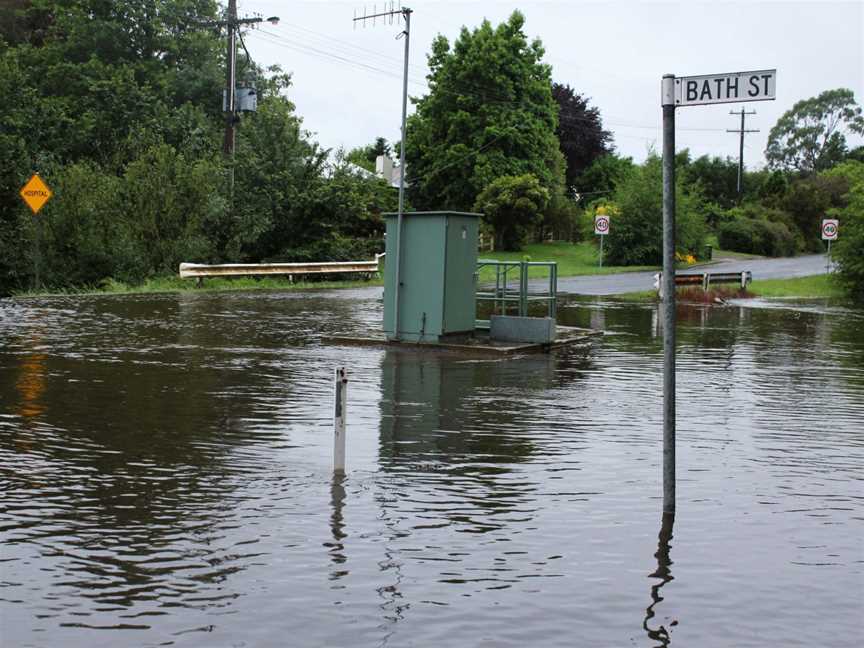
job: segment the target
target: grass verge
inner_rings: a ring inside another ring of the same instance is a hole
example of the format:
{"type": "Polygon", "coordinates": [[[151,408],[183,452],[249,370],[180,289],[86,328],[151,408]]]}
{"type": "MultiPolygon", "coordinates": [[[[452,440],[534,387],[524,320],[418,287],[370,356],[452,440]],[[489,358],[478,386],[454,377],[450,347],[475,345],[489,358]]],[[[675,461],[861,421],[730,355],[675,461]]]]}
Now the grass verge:
{"type": "MultiPolygon", "coordinates": [[[[558,276],[561,277],[643,271],[657,269],[653,266],[607,266],[599,267],[599,251],[593,242],[583,242],[574,244],[566,242],[527,244],[521,252],[478,252],[478,259],[492,259],[502,261],[519,261],[526,260],[536,262],[552,261],[557,263],[558,276]]],[[[482,268],[479,279],[482,283],[495,280],[494,269],[482,268]]],[[[537,269],[531,271],[530,277],[534,279],[548,276],[548,271],[537,269]]]]}
{"type": "Polygon", "coordinates": [[[832,275],[818,275],[785,279],[761,280],[752,282],[748,290],[755,295],[761,297],[767,297],[786,298],[790,297],[809,298],[841,298],[846,296],[844,291],[832,275]]]}
{"type": "MultiPolygon", "coordinates": [[[[814,275],[803,277],[754,281],[747,288],[745,297],[780,298],[823,298],[828,299],[843,298],[847,295],[832,275],[814,275]]],[[[617,294],[615,298],[625,301],[649,301],[656,300],[657,296],[654,290],[617,294]]],[[[726,299],[740,297],[735,288],[723,289],[716,291],[716,296],[726,299]]],[[[678,296],[688,301],[707,301],[702,299],[687,298],[679,288],[678,296]]]]}
{"type": "Polygon", "coordinates": [[[323,281],[306,282],[300,281],[291,282],[285,277],[262,277],[206,278],[202,287],[197,287],[194,279],[181,279],[175,276],[151,278],[139,285],[132,285],[113,280],[107,280],[98,286],[59,290],[16,292],[15,297],[56,296],[67,295],[102,294],[111,295],[128,294],[190,292],[212,292],[248,290],[302,290],[351,288],[384,285],[380,279],[364,280],[323,281]]]}

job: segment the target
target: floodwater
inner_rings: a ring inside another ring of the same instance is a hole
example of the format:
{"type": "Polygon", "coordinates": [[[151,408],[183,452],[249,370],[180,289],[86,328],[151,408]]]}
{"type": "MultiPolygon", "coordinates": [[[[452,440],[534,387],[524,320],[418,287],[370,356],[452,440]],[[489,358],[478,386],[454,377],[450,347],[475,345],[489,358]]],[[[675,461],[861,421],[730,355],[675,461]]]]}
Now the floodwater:
{"type": "Polygon", "coordinates": [[[242,293],[50,298],[0,302],[0,645],[4,647],[279,646],[508,646],[860,647],[864,635],[864,311],[816,304],[758,303],[679,308],[678,509],[674,527],[661,517],[661,342],[656,306],[602,301],[572,303],[559,311],[561,323],[602,328],[609,334],[591,350],[492,361],[427,351],[325,346],[322,334],[376,329],[380,316],[380,288],[357,291],[242,293]],[[349,370],[347,476],[332,478],[333,369],[344,364],[349,370]]]}

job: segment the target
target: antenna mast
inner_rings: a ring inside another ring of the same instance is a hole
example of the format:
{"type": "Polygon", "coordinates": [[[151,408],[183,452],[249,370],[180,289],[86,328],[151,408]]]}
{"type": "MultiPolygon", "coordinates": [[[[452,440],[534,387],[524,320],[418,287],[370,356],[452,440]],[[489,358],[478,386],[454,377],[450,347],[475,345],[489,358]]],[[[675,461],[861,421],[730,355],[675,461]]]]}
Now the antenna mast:
{"type": "Polygon", "coordinates": [[[358,16],[356,10],[353,21],[355,26],[359,21],[365,26],[367,21],[372,20],[374,26],[378,18],[382,18],[384,23],[392,25],[395,16],[397,23],[403,18],[405,22],[405,28],[396,38],[404,37],[404,58],[402,100],[402,117],[401,124],[399,198],[395,248],[396,249],[395,268],[394,303],[394,339],[400,339],[399,309],[401,258],[401,235],[404,212],[405,162],[406,137],[408,67],[409,56],[410,24],[412,9],[398,5],[392,0],[389,4],[385,3],[383,11],[378,12],[375,4],[371,14],[367,14],[365,7],[362,16],[358,16]]]}

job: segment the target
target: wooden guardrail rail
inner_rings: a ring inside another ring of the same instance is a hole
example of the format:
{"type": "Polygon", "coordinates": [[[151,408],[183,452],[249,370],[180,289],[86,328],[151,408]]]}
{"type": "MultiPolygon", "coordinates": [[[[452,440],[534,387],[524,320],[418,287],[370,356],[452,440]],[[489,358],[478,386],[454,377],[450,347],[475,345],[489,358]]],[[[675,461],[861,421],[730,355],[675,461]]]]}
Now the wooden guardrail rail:
{"type": "Polygon", "coordinates": [[[381,254],[371,261],[327,262],[293,263],[250,264],[219,264],[215,265],[184,263],[180,263],[179,274],[180,278],[196,278],[200,281],[207,277],[225,277],[248,276],[279,275],[292,277],[299,275],[322,274],[365,274],[370,276],[379,272],[379,259],[385,255],[381,254]]]}

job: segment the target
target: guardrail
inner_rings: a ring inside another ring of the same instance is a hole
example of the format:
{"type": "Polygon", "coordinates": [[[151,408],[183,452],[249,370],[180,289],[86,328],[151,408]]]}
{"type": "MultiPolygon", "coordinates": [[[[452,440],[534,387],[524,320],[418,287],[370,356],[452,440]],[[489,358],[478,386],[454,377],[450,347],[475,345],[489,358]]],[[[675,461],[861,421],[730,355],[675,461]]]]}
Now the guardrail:
{"type": "Polygon", "coordinates": [[[179,269],[179,278],[197,278],[200,284],[205,277],[225,277],[279,275],[291,277],[299,275],[326,274],[363,274],[371,276],[379,272],[379,261],[385,254],[380,254],[372,261],[326,262],[296,263],[249,264],[216,264],[212,265],[204,264],[181,263],[179,269]]]}
{"type": "MultiPolygon", "coordinates": [[[[752,275],[751,271],[740,271],[742,272],[720,273],[693,273],[675,274],[675,286],[691,286],[698,285],[707,291],[710,287],[712,283],[719,284],[737,283],[743,290],[752,280],[752,275]]],[[[655,288],[660,295],[662,284],[662,273],[655,274],[655,288]]]]}

